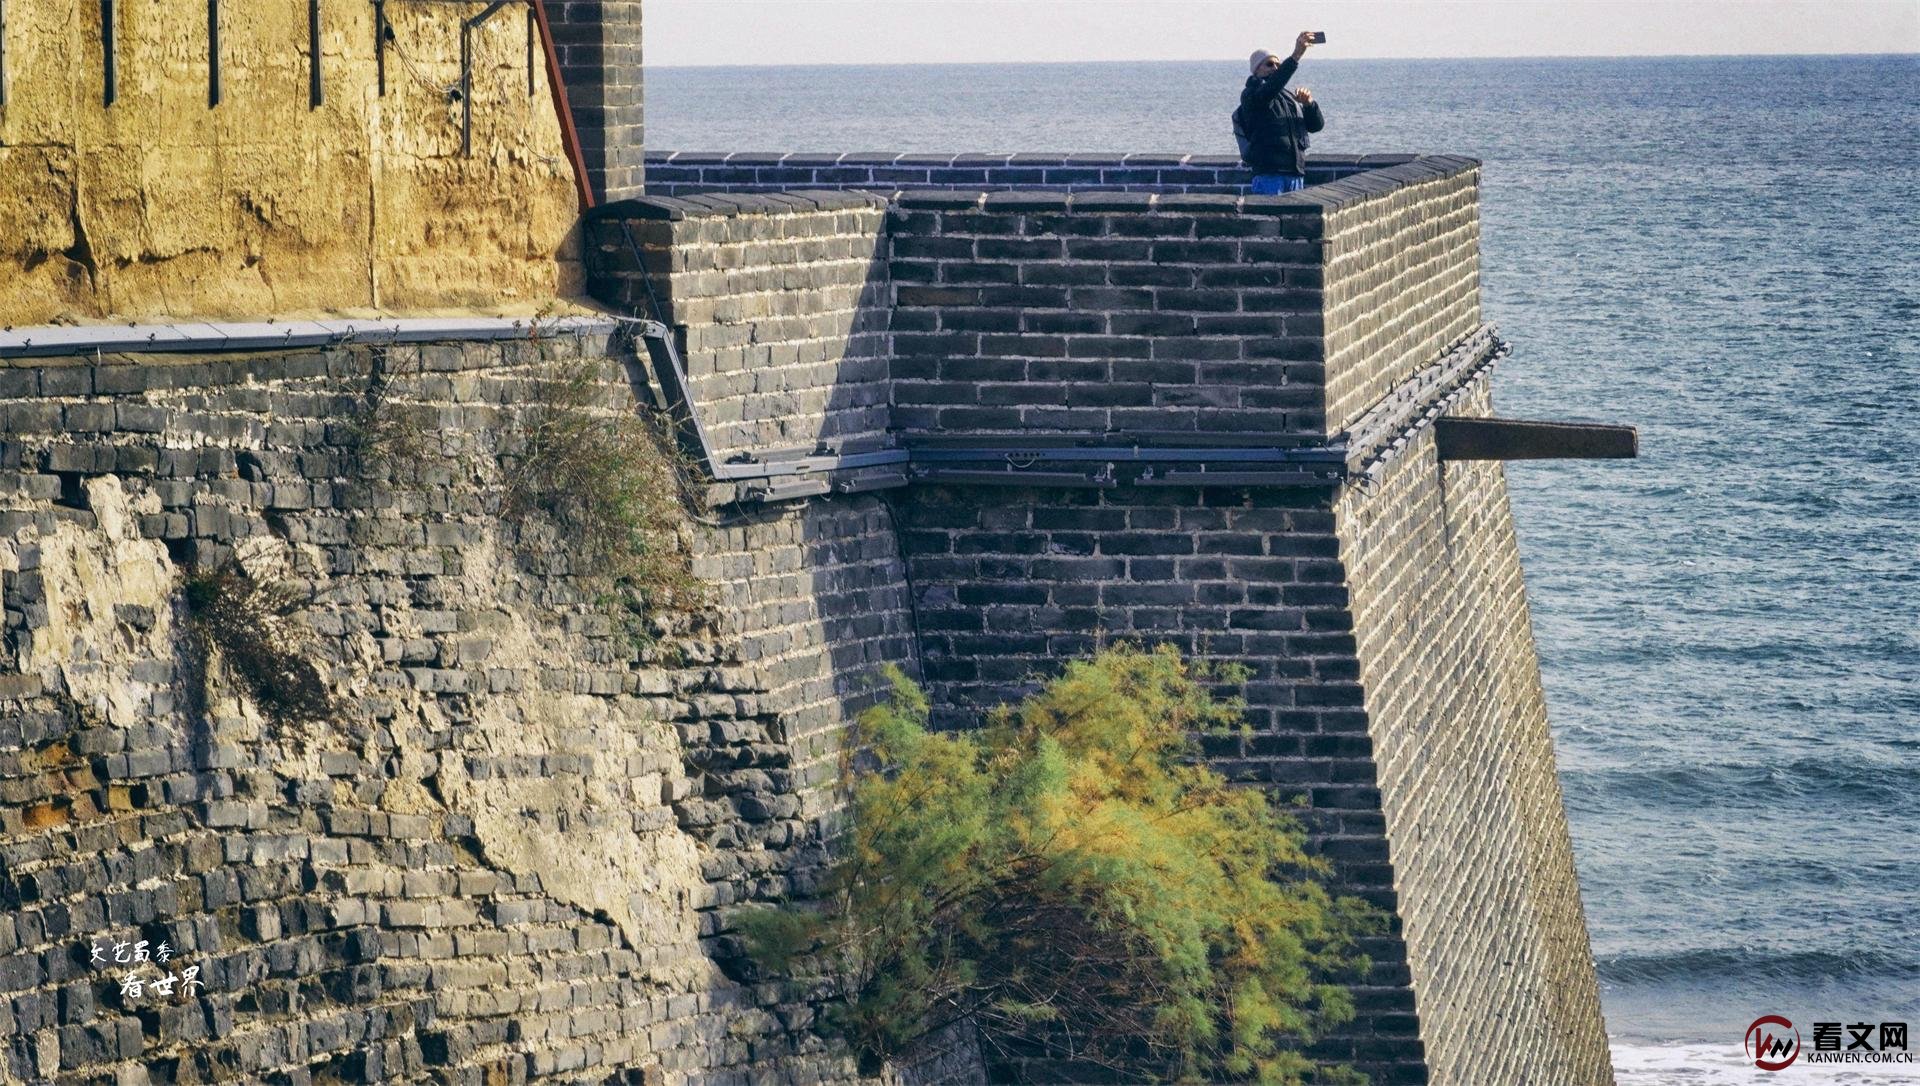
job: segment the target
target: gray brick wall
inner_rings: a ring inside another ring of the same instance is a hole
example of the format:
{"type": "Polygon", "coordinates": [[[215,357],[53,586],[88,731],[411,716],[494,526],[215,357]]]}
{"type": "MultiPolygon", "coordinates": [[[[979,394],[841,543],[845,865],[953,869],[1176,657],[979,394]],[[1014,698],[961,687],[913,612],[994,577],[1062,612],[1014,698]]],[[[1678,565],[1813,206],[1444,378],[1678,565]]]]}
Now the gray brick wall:
{"type": "Polygon", "coordinates": [[[696,570],[716,588],[712,612],[659,626],[649,646],[620,633],[546,536],[521,537],[496,514],[503,422],[527,407],[534,375],[583,357],[600,371],[607,410],[627,409],[632,393],[603,340],[563,340],[232,356],[103,358],[0,368],[0,595],[6,606],[0,673],[0,1079],[15,1081],[217,1080],[309,1082],[850,1080],[851,1068],[809,1029],[819,1009],[802,994],[750,982],[719,910],[806,884],[819,861],[840,737],[850,714],[870,703],[876,666],[914,658],[901,563],[886,513],[872,497],[765,510],[693,532],[696,570]],[[202,672],[187,651],[181,578],[234,556],[271,559],[300,604],[294,635],[339,694],[326,721],[296,726],[261,715],[217,661],[202,672]],[[201,992],[122,997],[122,966],[92,964],[89,943],[169,942],[173,969],[200,968],[201,992]],[[384,411],[425,445],[362,469],[353,419],[377,359],[387,377],[384,411]]]}
{"type": "Polygon", "coordinates": [[[1241,214],[1233,197],[1194,195],[1077,194],[1010,192],[984,195],[902,193],[891,224],[896,425],[909,432],[1257,431],[1280,438],[1316,438],[1322,433],[1321,206],[1306,202],[1274,203],[1241,214]]]}
{"type": "MultiPolygon", "coordinates": [[[[1496,464],[1437,464],[1430,430],[1417,430],[1377,484],[1366,489],[914,488],[902,501],[902,543],[911,555],[924,672],[947,725],[967,726],[987,707],[1020,697],[1067,660],[1114,639],[1176,644],[1185,652],[1246,665],[1250,681],[1225,692],[1245,698],[1250,735],[1210,741],[1207,756],[1224,773],[1298,803],[1315,849],[1334,864],[1340,886],[1392,912],[1395,928],[1368,946],[1375,970],[1353,982],[1360,1018],[1316,1047],[1317,1056],[1354,1062],[1380,1082],[1604,1084],[1612,1075],[1501,471],[1496,464]]],[[[1490,415],[1485,374],[1469,385],[1454,411],[1490,415]]]]}
{"type": "MultiPolygon", "coordinates": [[[[1359,668],[1414,990],[1420,993],[1421,1029],[1434,1083],[1512,1082],[1582,1084],[1611,1082],[1609,1055],[1548,727],[1518,554],[1501,466],[1490,462],[1439,463],[1427,430],[1369,493],[1346,490],[1334,507],[1359,668]]],[[[1491,395],[1482,379],[1452,413],[1491,416],[1491,395]]]]}
{"type": "MultiPolygon", "coordinates": [[[[1249,681],[1224,693],[1244,697],[1249,734],[1208,739],[1208,759],[1230,779],[1270,789],[1300,810],[1314,848],[1334,864],[1339,886],[1393,912],[1397,903],[1354,640],[1340,549],[1328,490],[1138,489],[1124,486],[1101,490],[926,487],[911,489],[901,503],[902,543],[911,557],[924,673],[941,723],[968,726],[988,707],[1023,696],[1066,661],[1113,640],[1175,644],[1185,652],[1247,666],[1249,681]]],[[[1426,1081],[1412,989],[1397,924],[1365,947],[1374,964],[1369,974],[1349,979],[1361,1014],[1353,1024],[1316,1047],[1318,1056],[1356,1062],[1383,1084],[1426,1081]]]]}
{"type": "Polygon", "coordinates": [[[1337,202],[1326,215],[1323,255],[1327,422],[1335,434],[1480,324],[1478,162],[1451,156],[1434,156],[1395,168],[1397,185],[1382,187],[1378,174],[1359,175],[1323,186],[1319,191],[1337,202]]]}
{"type": "Polygon", "coordinates": [[[639,195],[645,188],[644,121],[644,75],[642,61],[642,0],[553,0],[546,6],[592,189],[598,201],[617,200],[639,195]]]}
{"type": "Polygon", "coordinates": [[[890,294],[884,237],[885,204],[877,197],[855,192],[771,197],[704,196],[682,204],[681,218],[634,217],[661,212],[656,203],[610,206],[592,228],[592,240],[603,268],[620,274],[603,289],[605,299],[648,314],[657,301],[661,319],[682,329],[682,357],[715,450],[724,456],[743,451],[813,446],[825,440],[849,449],[884,444],[889,423],[888,391],[890,294]],[[626,241],[630,233],[650,274],[642,281],[626,241]]]}
{"type": "Polygon", "coordinates": [[[623,220],[646,248],[655,296],[677,308],[671,322],[687,326],[689,352],[734,374],[703,389],[703,403],[749,439],[738,397],[754,380],[777,383],[789,363],[743,347],[748,336],[834,335],[832,304],[816,295],[828,281],[851,291],[861,258],[872,257],[849,349],[870,359],[886,355],[892,384],[891,428],[904,433],[1259,433],[1276,444],[1337,438],[1374,402],[1479,327],[1477,162],[1457,156],[1375,156],[1365,168],[1293,195],[1273,197],[1174,191],[923,189],[868,196],[865,191],[714,192],[648,197],[607,209],[595,228],[601,297],[630,307],[650,304],[616,225],[623,220]],[[839,221],[805,215],[822,207],[838,212],[889,206],[884,225],[859,221],[858,252],[851,263],[823,256],[826,235],[798,240],[782,233],[843,230],[839,221]],[[786,284],[780,313],[751,314],[776,279],[786,284]]]}
{"type": "MultiPolygon", "coordinates": [[[[1351,463],[1389,456],[1375,487],[1164,488],[1131,485],[1130,472],[1086,488],[916,485],[896,499],[914,595],[921,666],[943,723],[961,727],[1107,639],[1131,638],[1246,664],[1249,737],[1216,742],[1208,756],[1233,777],[1299,801],[1315,847],[1334,865],[1341,885],[1391,911],[1394,928],[1371,945],[1373,972],[1351,979],[1361,1017],[1316,1054],[1357,1063],[1381,1082],[1607,1081],[1604,1038],[1498,470],[1452,468],[1461,489],[1437,486],[1426,420],[1448,395],[1460,410],[1483,410],[1486,370],[1470,369],[1464,393],[1442,378],[1445,359],[1485,360],[1496,344],[1478,309],[1477,162],[1446,155],[1379,165],[1283,198],[1172,190],[1111,192],[1067,171],[1092,165],[949,162],[944,170],[988,170],[987,181],[896,158],[889,170],[926,170],[925,179],[839,158],[694,162],[675,156],[672,165],[734,191],[647,197],[619,213],[650,241],[646,260],[695,353],[781,323],[735,301],[768,275],[796,275],[797,251],[768,239],[826,227],[785,202],[829,201],[827,194],[741,192],[794,179],[894,188],[866,305],[883,298],[891,433],[907,445],[944,435],[1154,435],[1152,442],[1197,444],[1230,432],[1278,445],[1352,442],[1351,463]],[[1392,425],[1349,432],[1372,407],[1406,401],[1392,425]],[[1074,191],[992,188],[1053,181],[1074,191]],[[1434,771],[1442,743],[1457,775],[1434,771]],[[1446,545],[1430,546],[1437,517],[1446,545]]],[[[604,243],[606,297],[632,300],[639,270],[604,243]]],[[[997,1072],[1027,1076],[1065,1073],[1045,1060],[997,1072]]]]}

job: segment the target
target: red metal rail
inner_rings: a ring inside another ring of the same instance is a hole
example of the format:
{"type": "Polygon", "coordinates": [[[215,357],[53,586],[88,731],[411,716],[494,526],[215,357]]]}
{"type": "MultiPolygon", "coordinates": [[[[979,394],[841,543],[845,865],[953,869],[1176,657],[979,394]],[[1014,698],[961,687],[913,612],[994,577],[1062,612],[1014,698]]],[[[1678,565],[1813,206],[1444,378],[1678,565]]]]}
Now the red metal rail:
{"type": "Polygon", "coordinates": [[[586,210],[595,207],[595,200],[566,92],[558,56],[543,0],[529,0],[538,26],[546,60],[546,68],[565,149],[573,168],[582,209],[586,210]]]}

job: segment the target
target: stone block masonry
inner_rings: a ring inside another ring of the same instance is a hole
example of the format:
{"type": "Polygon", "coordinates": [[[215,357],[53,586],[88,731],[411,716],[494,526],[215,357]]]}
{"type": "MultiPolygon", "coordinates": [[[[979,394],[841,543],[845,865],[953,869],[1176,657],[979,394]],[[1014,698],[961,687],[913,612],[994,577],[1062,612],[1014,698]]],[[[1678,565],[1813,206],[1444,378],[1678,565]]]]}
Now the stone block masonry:
{"type": "MultiPolygon", "coordinates": [[[[689,516],[682,536],[714,607],[657,623],[639,643],[613,621],[550,527],[500,516],[499,492],[543,373],[587,371],[609,412],[651,395],[627,346],[594,337],[208,356],[36,360],[0,366],[0,901],[0,1077],[75,1083],[122,1077],[316,1081],[818,1082],[855,1077],[816,1029],[818,998],[755,975],[725,917],[728,906],[810,891],[839,818],[834,788],[847,728],[888,663],[924,679],[943,723],[962,727],[1075,656],[1122,637],[1245,664],[1248,733],[1212,741],[1205,754],[1233,779],[1292,801],[1337,884],[1390,914],[1352,986],[1359,1017],[1315,1050],[1389,1083],[1606,1083],[1610,1074],[1499,467],[1439,462],[1431,417],[1489,413],[1488,368],[1501,349],[1479,313],[1476,162],[1404,157],[1282,198],[1062,182],[1061,188],[874,191],[876,166],[841,190],[655,194],[605,206],[584,228],[598,298],[669,325],[721,463],[788,450],[885,450],[891,494],[837,485],[799,503],[739,501],[689,516]],[[194,654],[185,578],[232,562],[292,594],[276,628],[329,683],[337,711],[316,722],[268,713],[230,667],[194,654]],[[137,1004],[85,954],[92,936],[167,942],[205,973],[193,997],[137,1004]]],[[[994,1080],[1056,1080],[1085,1070],[1050,1059],[986,1067],[994,1080]]]]}
{"type": "MultiPolygon", "coordinates": [[[[945,462],[912,461],[916,482],[896,499],[923,676],[942,723],[961,727],[1102,642],[1124,637],[1245,665],[1248,735],[1213,742],[1207,756],[1233,778],[1298,803],[1314,849],[1332,864],[1338,886],[1386,909],[1393,923],[1368,945],[1372,971],[1350,979],[1360,1016],[1315,1053],[1355,1064],[1380,1083],[1607,1082],[1606,1047],[1498,466],[1439,465],[1427,421],[1436,410],[1485,415],[1497,338],[1480,322],[1476,162],[1435,156],[1394,162],[1281,198],[1198,192],[902,187],[892,192],[863,308],[890,297],[891,306],[862,325],[887,331],[886,438],[915,457],[984,442],[1014,448],[967,486],[944,481],[945,462]],[[1172,470],[1257,448],[1329,451],[1369,474],[1307,486],[1244,485],[1245,462],[1211,463],[1222,483],[1173,485],[1172,470]]],[[[795,275],[789,251],[758,240],[821,231],[832,194],[750,192],[741,172],[732,191],[650,196],[609,213],[594,229],[606,297],[636,298],[643,273],[613,224],[649,238],[640,256],[699,373],[734,339],[780,341],[783,317],[734,305],[760,276],[795,275]],[[695,264],[726,268],[707,291],[692,290],[695,264]]],[[[988,1068],[994,1080],[1055,1080],[1071,1067],[1043,1059],[988,1068]]],[[[789,155],[777,166],[832,181],[849,162],[797,162],[789,155]]],[[[845,184],[885,188],[875,172],[845,184]]],[[[724,389],[714,417],[731,419],[724,389]]]]}
{"type": "MultiPolygon", "coordinates": [[[[726,191],[738,192],[857,188],[888,192],[917,189],[1111,191],[1236,194],[1245,192],[1251,175],[1234,157],[1176,154],[966,154],[681,152],[659,151],[647,153],[648,195],[669,196],[726,191]]],[[[1308,184],[1319,184],[1414,160],[1413,155],[1310,155],[1308,184]]]]}
{"type": "Polygon", "coordinates": [[[650,647],[616,627],[547,527],[499,518],[499,486],[516,420],[541,402],[536,382],[585,369],[598,376],[609,410],[631,405],[623,350],[594,338],[266,354],[49,360],[0,370],[0,595],[6,603],[0,722],[0,1081],[690,1082],[850,1080],[852,1068],[809,1029],[819,1009],[803,995],[749,981],[719,913],[733,903],[782,894],[817,865],[846,716],[869,703],[880,663],[914,664],[903,572],[888,513],[872,498],[744,511],[691,535],[694,570],[714,587],[713,611],[664,622],[650,647]],[[262,708],[228,666],[195,655],[186,579],[233,561],[296,601],[298,618],[280,634],[327,680],[336,704],[324,720],[286,720],[262,708]],[[170,966],[111,962],[140,939],[175,952],[170,966]],[[195,966],[201,991],[157,994],[150,981],[195,966]],[[139,997],[122,992],[128,972],[149,982],[139,997]]]}

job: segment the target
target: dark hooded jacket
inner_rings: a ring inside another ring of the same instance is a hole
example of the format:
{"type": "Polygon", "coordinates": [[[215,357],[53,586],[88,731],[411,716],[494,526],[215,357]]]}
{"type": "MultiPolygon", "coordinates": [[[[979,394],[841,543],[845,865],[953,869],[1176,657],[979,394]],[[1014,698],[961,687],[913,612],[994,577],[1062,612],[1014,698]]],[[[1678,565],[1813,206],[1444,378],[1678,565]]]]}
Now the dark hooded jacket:
{"type": "Polygon", "coordinates": [[[1274,72],[1265,77],[1249,76],[1242,93],[1238,117],[1248,139],[1243,161],[1257,174],[1305,174],[1305,153],[1309,144],[1309,133],[1321,131],[1325,120],[1317,101],[1302,105],[1286,89],[1286,84],[1298,68],[1297,58],[1286,57],[1274,72]]]}

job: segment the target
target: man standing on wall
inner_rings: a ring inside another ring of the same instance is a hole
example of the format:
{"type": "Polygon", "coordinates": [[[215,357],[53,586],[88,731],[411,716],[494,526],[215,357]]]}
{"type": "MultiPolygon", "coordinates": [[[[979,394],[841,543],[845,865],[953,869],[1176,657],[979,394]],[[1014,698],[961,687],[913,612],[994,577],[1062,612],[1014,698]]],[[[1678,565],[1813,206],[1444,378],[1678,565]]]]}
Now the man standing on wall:
{"type": "Polygon", "coordinates": [[[1263,48],[1250,55],[1251,74],[1241,94],[1240,105],[1234,114],[1235,132],[1240,141],[1243,162],[1253,171],[1252,193],[1269,195],[1297,191],[1305,184],[1305,152],[1309,142],[1308,134],[1324,128],[1323,114],[1307,88],[1299,88],[1289,93],[1285,88],[1310,44],[1325,38],[1305,30],[1298,35],[1292,54],[1284,60],[1263,48]]]}

